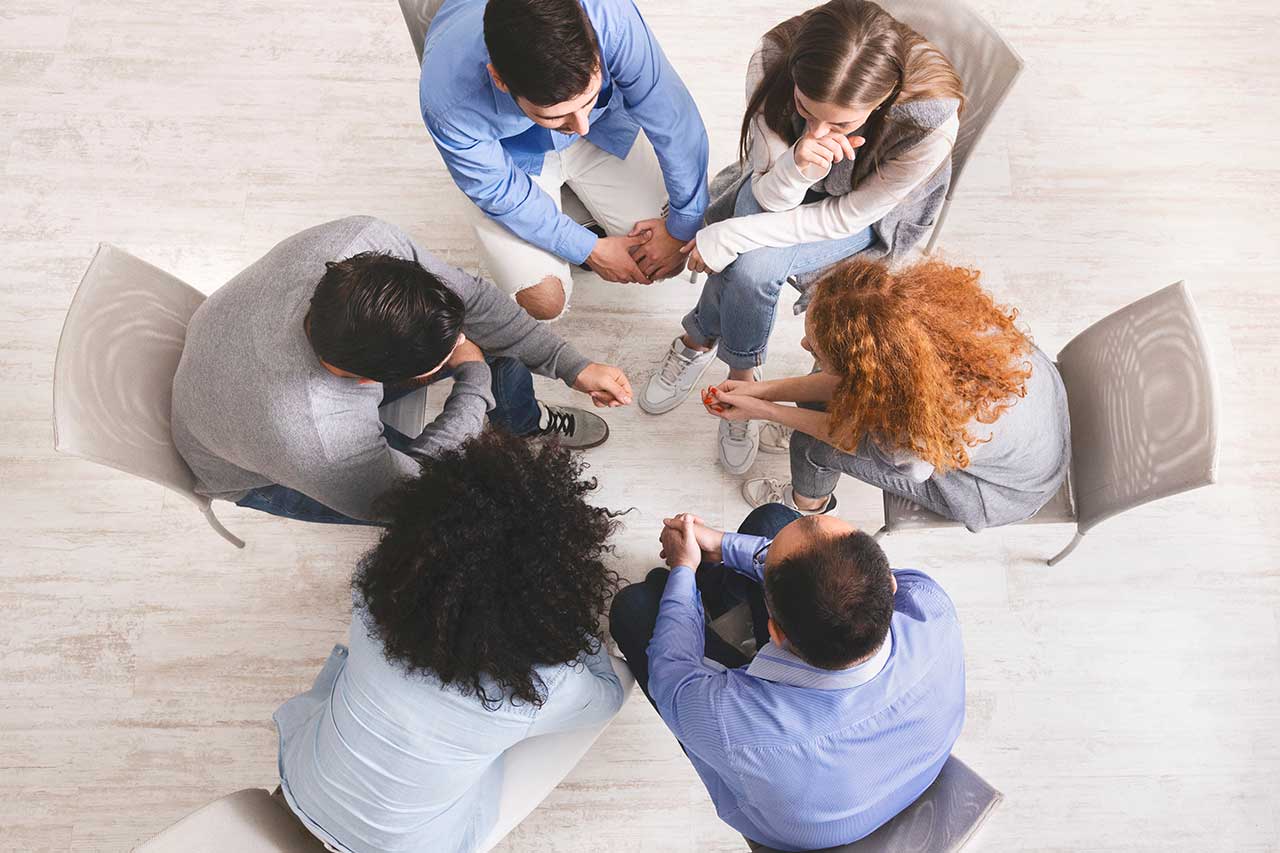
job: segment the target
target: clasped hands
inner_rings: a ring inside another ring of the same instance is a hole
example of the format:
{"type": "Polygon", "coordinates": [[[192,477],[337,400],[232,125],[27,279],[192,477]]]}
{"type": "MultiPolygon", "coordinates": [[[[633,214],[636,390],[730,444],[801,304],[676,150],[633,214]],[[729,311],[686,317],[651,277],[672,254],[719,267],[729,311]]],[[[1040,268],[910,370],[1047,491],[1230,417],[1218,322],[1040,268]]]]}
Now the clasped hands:
{"type": "Polygon", "coordinates": [[[670,569],[682,565],[696,569],[701,562],[721,562],[724,532],[708,526],[700,517],[687,513],[682,513],[670,518],[663,518],[664,526],[659,538],[661,545],[660,556],[670,569]]]}
{"type": "Polygon", "coordinates": [[[754,420],[769,420],[773,404],[762,396],[765,392],[765,383],[734,380],[729,379],[704,390],[702,394],[703,403],[708,413],[725,420],[735,421],[754,420]]]}
{"type": "Polygon", "coordinates": [[[656,218],[638,221],[626,237],[600,237],[586,261],[593,271],[606,280],[614,282],[647,284],[676,275],[685,268],[684,242],[671,236],[663,219],[656,218]]]}

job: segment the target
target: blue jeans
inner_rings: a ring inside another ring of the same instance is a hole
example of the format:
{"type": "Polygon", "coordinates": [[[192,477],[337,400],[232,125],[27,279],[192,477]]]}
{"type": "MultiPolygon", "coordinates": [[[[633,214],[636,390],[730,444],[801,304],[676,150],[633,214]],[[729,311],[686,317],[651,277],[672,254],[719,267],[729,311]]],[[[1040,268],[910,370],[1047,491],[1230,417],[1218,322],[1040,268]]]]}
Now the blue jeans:
{"type": "MultiPolygon", "coordinates": [[[[642,691],[650,701],[647,649],[655,628],[661,601],[669,573],[664,567],[651,570],[644,582],[631,584],[617,593],[612,602],[610,614],[610,631],[642,691]]],[[[768,613],[761,585],[719,563],[703,563],[697,570],[697,584],[706,616],[713,620],[745,600],[750,606],[754,633],[758,649],[768,642],[768,613]]],[[[780,504],[767,504],[752,511],[739,528],[740,533],[773,538],[786,526],[802,515],[780,504]]],[[[705,656],[729,668],[739,668],[750,663],[745,654],[719,636],[708,624],[705,628],[705,656]]]]}
{"type": "MultiPolygon", "coordinates": [[[[822,270],[867,249],[875,237],[869,227],[847,238],[782,247],[765,247],[745,252],[721,272],[709,276],[696,306],[683,320],[683,326],[690,339],[701,346],[708,346],[719,340],[718,357],[733,369],[747,369],[764,364],[782,287],[789,277],[822,270]]],[[[734,217],[764,212],[755,199],[749,179],[739,191],[735,201],[734,217]]]]}
{"type": "MultiPolygon", "coordinates": [[[[517,435],[528,435],[539,428],[540,412],[534,392],[531,372],[522,362],[508,357],[486,358],[491,370],[491,385],[496,407],[488,415],[491,424],[508,430],[517,435]]],[[[237,501],[237,505],[296,520],[319,523],[380,526],[375,522],[351,518],[298,491],[282,485],[275,484],[256,488],[237,501]]],[[[398,451],[408,453],[412,439],[384,423],[382,434],[388,445],[398,451]]],[[[385,388],[381,405],[385,405],[418,390],[422,385],[406,384],[385,388]]],[[[443,371],[435,378],[446,378],[451,371],[443,371]]]]}

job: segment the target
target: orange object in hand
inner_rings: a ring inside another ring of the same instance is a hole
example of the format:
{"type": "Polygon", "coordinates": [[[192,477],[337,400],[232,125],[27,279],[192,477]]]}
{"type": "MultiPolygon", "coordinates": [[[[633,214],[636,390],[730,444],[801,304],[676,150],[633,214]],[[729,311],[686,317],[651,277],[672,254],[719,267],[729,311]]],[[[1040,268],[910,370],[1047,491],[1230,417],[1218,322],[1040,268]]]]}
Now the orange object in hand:
{"type": "Polygon", "coordinates": [[[718,404],[715,394],[717,390],[716,386],[711,386],[704,390],[702,397],[704,405],[710,408],[717,413],[722,413],[724,409],[723,405],[718,404]]]}

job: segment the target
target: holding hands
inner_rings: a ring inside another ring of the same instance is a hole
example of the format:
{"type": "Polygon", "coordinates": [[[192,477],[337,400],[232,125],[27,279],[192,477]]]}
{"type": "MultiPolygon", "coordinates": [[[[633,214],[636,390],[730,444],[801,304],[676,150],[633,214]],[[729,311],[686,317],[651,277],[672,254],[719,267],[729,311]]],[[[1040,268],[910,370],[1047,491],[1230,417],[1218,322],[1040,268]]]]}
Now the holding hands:
{"type": "Polygon", "coordinates": [[[721,547],[724,533],[709,526],[700,518],[688,513],[682,513],[674,517],[662,519],[664,526],[660,536],[662,550],[660,555],[670,569],[680,565],[696,568],[703,561],[718,562],[722,560],[721,547]]]}
{"type": "Polygon", "coordinates": [[[839,133],[831,133],[824,131],[822,135],[815,135],[808,128],[794,146],[793,155],[796,165],[803,171],[809,168],[824,174],[835,164],[847,159],[854,159],[856,149],[865,143],[865,138],[858,136],[849,137],[839,133]]]}
{"type": "Polygon", "coordinates": [[[671,236],[663,219],[657,218],[637,222],[628,237],[646,236],[645,241],[630,248],[631,255],[643,273],[653,281],[672,277],[684,269],[685,263],[682,241],[671,236]]]}

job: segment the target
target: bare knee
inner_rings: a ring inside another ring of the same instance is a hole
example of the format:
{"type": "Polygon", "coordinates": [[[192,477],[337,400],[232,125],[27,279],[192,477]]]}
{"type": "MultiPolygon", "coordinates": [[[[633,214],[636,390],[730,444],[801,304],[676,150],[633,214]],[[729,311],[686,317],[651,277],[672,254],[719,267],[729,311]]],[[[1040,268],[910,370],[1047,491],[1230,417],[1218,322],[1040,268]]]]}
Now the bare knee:
{"type": "Polygon", "coordinates": [[[537,284],[519,291],[515,294],[515,300],[524,310],[537,320],[555,320],[563,313],[565,306],[565,288],[559,277],[547,276],[537,284]]]}

